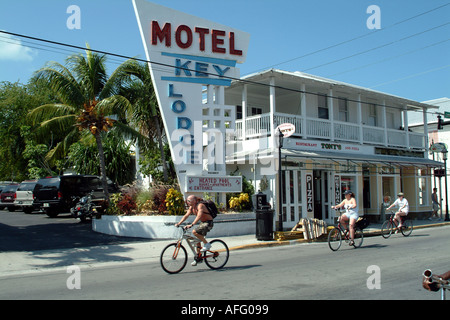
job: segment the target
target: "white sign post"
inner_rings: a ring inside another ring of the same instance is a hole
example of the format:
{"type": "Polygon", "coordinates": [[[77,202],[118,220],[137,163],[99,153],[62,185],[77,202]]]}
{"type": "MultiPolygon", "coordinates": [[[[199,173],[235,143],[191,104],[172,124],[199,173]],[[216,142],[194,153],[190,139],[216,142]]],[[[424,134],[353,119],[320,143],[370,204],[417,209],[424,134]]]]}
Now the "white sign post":
{"type": "Polygon", "coordinates": [[[181,191],[188,191],[186,181],[189,176],[201,177],[208,175],[208,171],[218,172],[219,178],[226,175],[225,164],[225,139],[227,130],[234,132],[235,118],[235,107],[224,105],[224,86],[230,86],[232,79],[239,78],[239,70],[235,65],[245,61],[249,38],[249,34],[229,27],[142,0],[133,0],[135,11],[152,77],[153,83],[163,120],[181,191]],[[204,104],[205,93],[207,98],[204,104]]]}

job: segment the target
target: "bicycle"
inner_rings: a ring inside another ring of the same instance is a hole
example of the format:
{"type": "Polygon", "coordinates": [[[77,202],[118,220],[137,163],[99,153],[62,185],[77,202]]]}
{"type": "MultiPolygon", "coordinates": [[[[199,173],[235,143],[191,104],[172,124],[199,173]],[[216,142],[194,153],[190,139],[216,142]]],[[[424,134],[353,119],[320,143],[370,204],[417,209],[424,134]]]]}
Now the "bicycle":
{"type": "Polygon", "coordinates": [[[394,219],[395,214],[391,213],[389,219],[384,222],[381,228],[381,233],[382,237],[386,239],[389,238],[394,231],[394,229],[398,232],[399,228],[404,237],[406,237],[410,235],[412,233],[413,229],[413,224],[411,219],[407,218],[407,216],[400,216],[402,223],[402,227],[398,228],[399,224],[398,224],[397,220],[394,219]]]}
{"type": "MultiPolygon", "coordinates": [[[[338,225],[333,228],[330,232],[328,236],[328,242],[329,248],[333,251],[338,251],[342,244],[342,238],[347,244],[350,240],[350,233],[348,229],[342,229],[341,222],[342,212],[340,212],[339,220],[338,221],[338,225]]],[[[362,229],[355,224],[355,231],[353,243],[354,248],[358,248],[362,246],[364,235],[362,229]]]]}
{"type": "Polygon", "coordinates": [[[182,243],[185,239],[195,258],[198,263],[204,261],[209,268],[216,270],[223,268],[226,264],[229,258],[229,251],[228,247],[224,241],[217,239],[210,241],[211,247],[210,249],[204,252],[200,252],[201,245],[201,241],[195,237],[187,234],[187,229],[184,227],[178,226],[182,231],[178,237],[177,241],[168,245],[162,250],[160,258],[160,263],[164,271],[170,274],[176,274],[183,270],[188,260],[188,255],[186,250],[182,243]]]}

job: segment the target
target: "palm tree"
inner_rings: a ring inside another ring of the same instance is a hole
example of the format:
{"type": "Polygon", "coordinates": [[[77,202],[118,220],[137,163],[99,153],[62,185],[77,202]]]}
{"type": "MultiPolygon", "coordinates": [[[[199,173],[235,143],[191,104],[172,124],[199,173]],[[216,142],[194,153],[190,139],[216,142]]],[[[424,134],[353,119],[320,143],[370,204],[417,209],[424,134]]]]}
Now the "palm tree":
{"type": "Polygon", "coordinates": [[[49,64],[36,72],[37,81],[44,81],[60,101],[60,103],[43,105],[30,111],[29,115],[34,125],[38,125],[38,132],[42,135],[53,135],[60,140],[50,151],[47,155],[47,159],[52,160],[64,158],[68,154],[70,145],[80,140],[80,132],[88,130],[95,138],[99,156],[101,177],[105,198],[109,199],[103,147],[102,142],[102,132],[106,132],[113,127],[130,136],[136,137],[138,133],[124,122],[126,110],[132,106],[127,99],[118,94],[119,90],[118,72],[114,72],[108,79],[105,66],[106,55],[101,55],[90,51],[89,45],[85,57],[81,54],[73,55],[67,58],[66,63],[67,67],[55,62],[49,64]]]}
{"type": "Polygon", "coordinates": [[[122,74],[121,79],[121,84],[123,92],[122,95],[126,97],[132,104],[132,111],[130,115],[130,120],[138,129],[141,134],[147,138],[146,142],[157,140],[160,153],[163,170],[163,176],[164,182],[168,182],[168,171],[164,149],[163,138],[164,128],[159,110],[150,72],[147,64],[143,64],[131,59],[124,63],[116,70],[122,74]]]}

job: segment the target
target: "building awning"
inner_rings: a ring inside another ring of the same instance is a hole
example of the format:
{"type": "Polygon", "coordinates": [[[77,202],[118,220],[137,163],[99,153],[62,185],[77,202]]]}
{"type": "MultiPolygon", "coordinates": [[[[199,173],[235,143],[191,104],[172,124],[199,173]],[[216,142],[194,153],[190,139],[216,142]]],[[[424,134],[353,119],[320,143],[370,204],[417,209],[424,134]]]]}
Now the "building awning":
{"type": "MultiPolygon", "coordinates": [[[[342,153],[311,151],[304,151],[282,148],[282,158],[291,161],[297,161],[300,159],[326,160],[337,163],[344,162],[342,161],[349,162],[371,164],[385,164],[389,166],[412,167],[430,167],[434,168],[439,167],[443,167],[444,163],[425,158],[401,156],[393,156],[373,154],[342,153]]],[[[278,151],[273,152],[268,148],[256,151],[245,151],[237,152],[232,155],[227,156],[226,162],[230,164],[236,162],[248,161],[252,163],[256,160],[265,158],[278,157],[278,151]]]]}

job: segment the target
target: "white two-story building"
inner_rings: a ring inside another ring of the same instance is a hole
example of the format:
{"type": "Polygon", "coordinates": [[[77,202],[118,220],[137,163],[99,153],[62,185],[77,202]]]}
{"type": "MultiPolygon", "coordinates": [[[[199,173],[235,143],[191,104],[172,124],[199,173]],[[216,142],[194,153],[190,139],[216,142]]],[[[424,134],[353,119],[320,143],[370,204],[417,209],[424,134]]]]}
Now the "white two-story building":
{"type": "Polygon", "coordinates": [[[318,218],[333,224],[336,213],[330,207],[341,201],[345,190],[350,189],[355,193],[360,215],[367,214],[377,219],[380,214],[384,196],[389,196],[391,202],[395,200],[398,192],[403,191],[409,202],[411,215],[431,211],[430,195],[433,168],[441,167],[442,163],[428,159],[427,154],[429,144],[426,124],[422,132],[411,132],[408,127],[408,110],[420,113],[427,125],[427,112],[435,106],[348,84],[299,72],[289,72],[272,69],[244,77],[225,89],[225,104],[236,106],[235,136],[229,138],[227,144],[227,172],[243,175],[254,184],[255,189],[267,194],[272,207],[277,209],[280,200],[282,204],[283,228],[291,228],[301,217],[318,218]],[[278,200],[278,151],[276,135],[277,126],[284,123],[295,124],[295,133],[284,139],[281,151],[282,169],[282,197],[278,200]]]}

